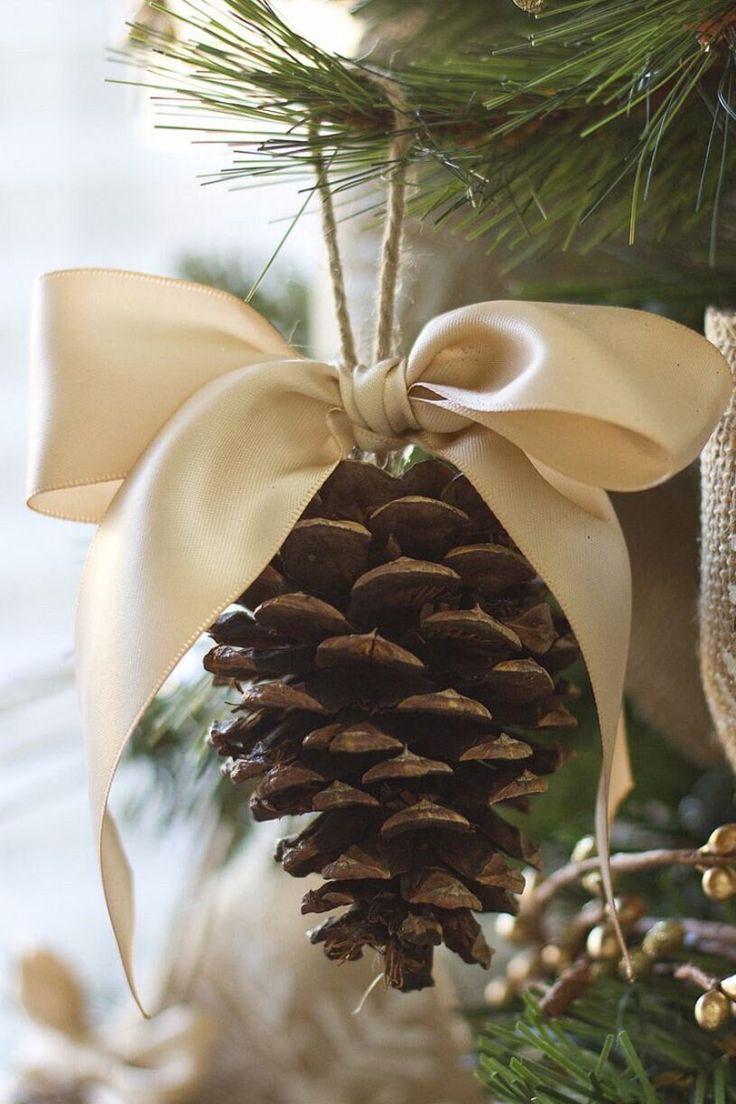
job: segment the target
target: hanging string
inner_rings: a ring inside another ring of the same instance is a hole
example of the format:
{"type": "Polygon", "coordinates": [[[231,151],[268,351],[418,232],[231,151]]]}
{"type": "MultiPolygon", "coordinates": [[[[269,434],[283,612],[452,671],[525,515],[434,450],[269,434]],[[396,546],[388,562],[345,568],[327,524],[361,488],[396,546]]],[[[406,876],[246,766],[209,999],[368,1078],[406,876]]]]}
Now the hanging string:
{"type": "Polygon", "coordinates": [[[399,85],[393,80],[374,78],[384,89],[394,109],[395,128],[390,150],[390,164],[386,216],[379,271],[377,325],[374,352],[374,364],[392,355],[394,335],[396,294],[400,268],[401,250],[406,202],[406,155],[412,140],[407,124],[406,105],[399,85]]]}
{"type": "Polygon", "coordinates": [[[349,313],[343,268],[339,249],[336,220],[328,176],[328,171],[323,158],[318,154],[315,159],[317,182],[317,188],[320,194],[323,232],[327,248],[335,309],[339,330],[341,354],[341,365],[349,370],[355,368],[358,363],[355,341],[349,313]]]}
{"type": "MultiPolygon", "coordinates": [[[[401,252],[406,206],[406,169],[407,155],[413,140],[406,104],[399,85],[395,81],[373,74],[370,79],[381,88],[393,109],[394,125],[389,155],[387,202],[377,287],[377,319],[373,360],[374,365],[394,355],[394,336],[397,286],[401,263],[401,252]]],[[[323,159],[317,154],[315,160],[318,187],[322,202],[323,229],[328,251],[334,298],[340,333],[342,365],[349,370],[357,366],[356,348],[348,310],[343,269],[337,239],[337,228],[327,172],[323,159]]],[[[608,888],[610,921],[618,941],[629,980],[633,980],[633,970],[629,951],[626,945],[609,881],[608,888]]],[[[381,975],[367,989],[355,1012],[359,1012],[381,975]]],[[[384,464],[390,464],[391,453],[383,457],[384,464]]],[[[316,129],[313,133],[315,148],[317,136],[316,129]]]]}
{"type": "MultiPolygon", "coordinates": [[[[406,202],[406,155],[412,140],[405,103],[400,87],[394,80],[373,74],[370,79],[381,88],[391,104],[394,115],[394,130],[390,147],[387,204],[381,252],[377,293],[377,322],[373,361],[377,363],[392,355],[395,320],[395,310],[406,202]]],[[[349,370],[358,365],[355,339],[349,312],[343,266],[339,248],[334,207],[328,176],[328,166],[318,152],[314,161],[321,204],[323,233],[327,247],[334,302],[340,337],[341,364],[349,370]]],[[[315,123],[312,129],[313,146],[317,148],[318,129],[315,123]]]]}

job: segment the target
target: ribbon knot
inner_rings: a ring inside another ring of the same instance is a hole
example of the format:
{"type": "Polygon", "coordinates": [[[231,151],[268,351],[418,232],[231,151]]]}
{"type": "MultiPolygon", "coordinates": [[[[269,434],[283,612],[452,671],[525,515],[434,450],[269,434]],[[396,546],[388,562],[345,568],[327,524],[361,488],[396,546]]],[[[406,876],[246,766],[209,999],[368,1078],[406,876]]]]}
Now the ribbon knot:
{"type": "Polygon", "coordinates": [[[89,748],[90,786],[108,907],[133,993],[131,874],[106,802],[117,764],[140,716],[183,654],[272,559],[306,506],[346,453],[342,422],[349,419],[356,442],[372,451],[415,444],[461,469],[554,594],[578,639],[594,693],[601,730],[603,766],[597,821],[604,886],[613,896],[607,862],[607,814],[630,785],[624,750],[617,740],[630,626],[630,570],[625,542],[605,489],[639,490],[665,480],[697,457],[730,398],[732,377],[722,357],[703,337],[662,317],[620,308],[513,302],[481,303],[442,315],[424,327],[406,360],[390,359],[348,375],[333,365],[302,359],[258,313],[231,295],[182,281],[104,270],[53,273],[42,280],[36,304],[29,505],[45,513],[101,523],[87,562],[78,607],[77,676],[89,748]]]}
{"type": "Polygon", "coordinates": [[[401,449],[406,446],[408,436],[418,431],[420,427],[414,413],[408,392],[406,376],[407,362],[404,358],[390,357],[371,366],[359,365],[355,369],[340,368],[339,386],[342,405],[352,426],[355,443],[359,448],[369,451],[401,449]]]}

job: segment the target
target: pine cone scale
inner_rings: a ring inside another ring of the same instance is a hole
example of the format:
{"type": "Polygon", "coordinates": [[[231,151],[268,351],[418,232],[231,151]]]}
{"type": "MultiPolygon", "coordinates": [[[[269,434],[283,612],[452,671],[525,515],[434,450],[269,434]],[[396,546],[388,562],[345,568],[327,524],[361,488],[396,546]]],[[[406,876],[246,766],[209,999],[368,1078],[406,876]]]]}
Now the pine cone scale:
{"type": "Polygon", "coordinates": [[[316,817],[295,837],[281,842],[277,858],[295,877],[319,872],[325,882],[304,896],[304,913],[346,910],[321,922],[309,935],[333,960],[353,960],[368,946],[383,955],[386,983],[407,991],[430,985],[434,947],[443,942],[466,961],[487,966],[492,953],[472,912],[513,911],[524,880],[518,865],[539,861],[533,846],[496,811],[506,802],[518,805],[547,788],[546,779],[565,759],[559,748],[542,747],[527,736],[530,731],[575,723],[565,704],[574,694],[556,675],[578,653],[568,628],[548,601],[544,586],[467,480],[439,461],[418,462],[400,479],[360,462],[344,461],[323,486],[262,576],[249,587],[237,609],[227,611],[210,630],[216,645],[204,662],[216,680],[240,687],[243,696],[235,719],[213,726],[209,744],[226,758],[224,770],[235,783],[257,780],[250,805],[257,820],[311,812],[316,817]]]}

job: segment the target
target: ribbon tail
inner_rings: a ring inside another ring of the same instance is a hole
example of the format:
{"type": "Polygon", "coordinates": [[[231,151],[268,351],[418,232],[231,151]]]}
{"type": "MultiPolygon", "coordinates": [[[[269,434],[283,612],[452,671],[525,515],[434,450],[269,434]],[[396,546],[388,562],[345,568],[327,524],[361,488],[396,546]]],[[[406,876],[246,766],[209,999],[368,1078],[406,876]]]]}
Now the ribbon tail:
{"type": "Polygon", "coordinates": [[[121,841],[116,822],[105,804],[99,829],[99,856],[105,900],[124,973],[133,999],[142,1015],[147,1019],[152,1018],[144,1006],[135,981],[133,961],[133,946],[135,930],[135,900],[132,870],[121,841]]]}
{"type": "Polygon", "coordinates": [[[601,770],[595,808],[595,830],[602,883],[611,921],[619,944],[629,980],[633,980],[633,969],[629,952],[620,923],[616,906],[610,859],[610,829],[619,807],[632,788],[633,782],[629,756],[624,712],[622,708],[613,743],[603,743],[601,770]]]}
{"type": "Polygon", "coordinates": [[[150,701],[182,656],[216,618],[267,565],[311,499],[342,457],[342,448],[329,429],[329,414],[336,401],[334,370],[312,361],[255,364],[222,377],[198,391],[164,426],[115,497],[92,543],[82,582],[77,623],[77,673],[88,748],[91,801],[99,835],[100,861],[107,904],[127,979],[140,1007],[133,967],[133,887],[129,866],[107,805],[113,778],[127,741],[150,701]]]}
{"type": "Polygon", "coordinates": [[[615,913],[609,861],[609,823],[631,784],[621,708],[630,628],[631,606],[630,568],[625,541],[610,501],[604,491],[582,485],[531,461],[525,453],[497,434],[473,427],[444,450],[444,455],[462,469],[522,551],[544,579],[563,610],[579,642],[593,690],[601,731],[602,767],[596,810],[596,826],[604,887],[616,929],[623,944],[615,913]]]}

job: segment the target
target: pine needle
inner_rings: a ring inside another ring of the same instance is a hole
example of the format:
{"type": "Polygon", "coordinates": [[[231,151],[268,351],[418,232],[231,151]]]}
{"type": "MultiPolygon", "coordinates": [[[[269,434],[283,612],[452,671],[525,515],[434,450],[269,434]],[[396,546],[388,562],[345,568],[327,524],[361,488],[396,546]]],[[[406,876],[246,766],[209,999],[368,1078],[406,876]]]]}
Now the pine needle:
{"type": "MultiPolygon", "coordinates": [[[[415,180],[411,209],[421,217],[460,220],[467,236],[486,236],[494,247],[529,260],[557,246],[591,247],[608,238],[659,240],[664,234],[700,233],[715,262],[720,200],[736,169],[736,152],[727,137],[733,124],[730,27],[733,16],[731,0],[549,0],[539,19],[510,18],[510,3],[488,5],[487,0],[450,1],[441,14],[414,3],[419,30],[393,60],[391,71],[409,105],[415,180]],[[718,163],[709,157],[714,126],[722,138],[718,163]]],[[[181,111],[183,128],[222,141],[230,152],[230,164],[209,178],[234,183],[248,177],[268,179],[309,168],[316,152],[335,163],[336,189],[348,190],[379,178],[386,168],[394,117],[384,88],[372,78],[384,71],[364,61],[329,54],[290,28],[264,0],[185,0],[168,14],[175,30],[165,33],[136,22],[130,30],[131,58],[148,73],[137,81],[155,93],[160,111],[181,111]]],[[[357,6],[363,17],[380,21],[392,6],[377,0],[363,0],[357,6]]]]}

